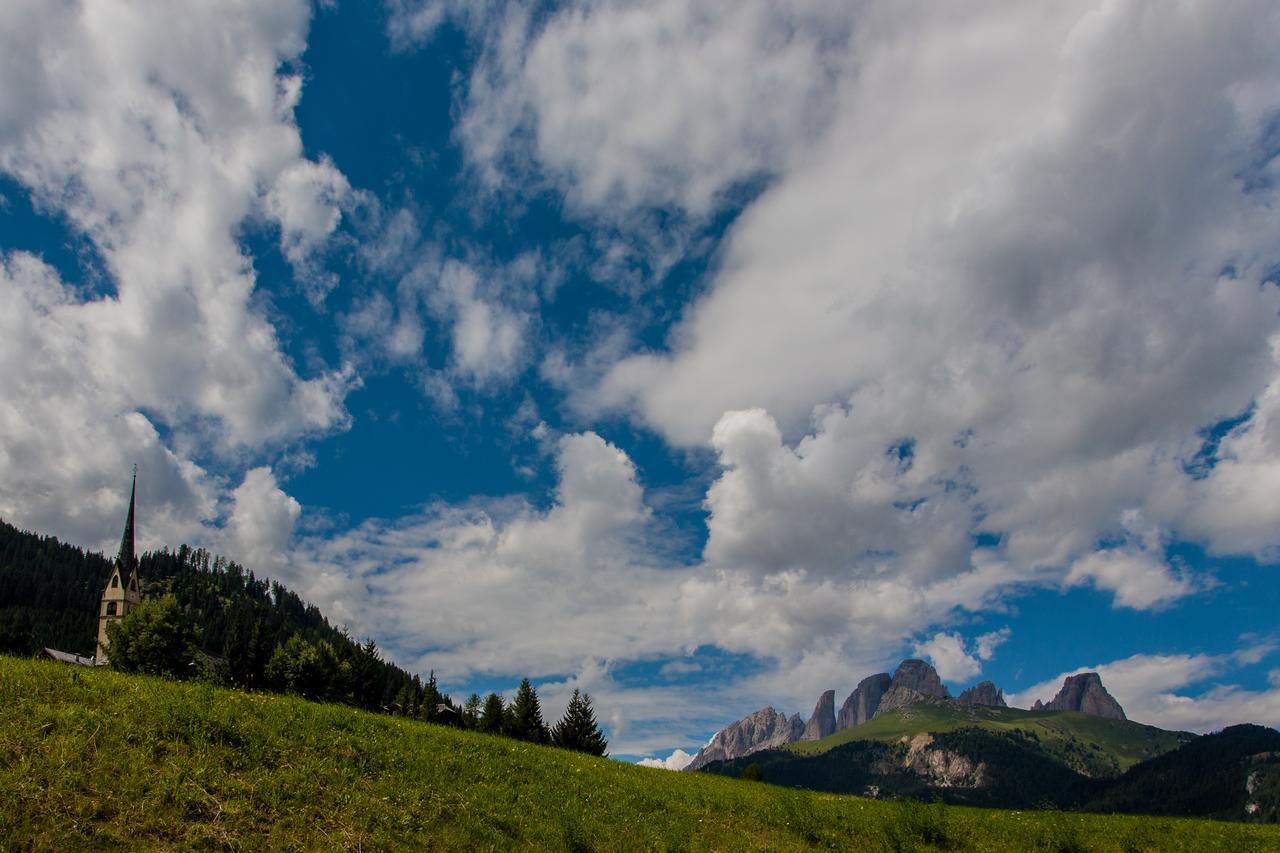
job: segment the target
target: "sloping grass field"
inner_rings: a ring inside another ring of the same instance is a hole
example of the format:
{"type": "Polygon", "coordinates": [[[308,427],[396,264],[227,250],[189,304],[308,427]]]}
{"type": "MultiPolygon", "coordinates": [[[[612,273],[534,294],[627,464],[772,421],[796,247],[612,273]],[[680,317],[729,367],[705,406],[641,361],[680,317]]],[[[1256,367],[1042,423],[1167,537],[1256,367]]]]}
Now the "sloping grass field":
{"type": "Polygon", "coordinates": [[[214,848],[279,849],[796,850],[818,848],[873,850],[1280,850],[1280,827],[1170,819],[983,810],[816,794],[712,776],[654,770],[342,707],[0,656],[0,849],[214,848]]]}
{"type": "Polygon", "coordinates": [[[956,703],[921,703],[881,715],[863,724],[843,730],[821,740],[795,742],[784,747],[799,754],[817,754],[853,740],[874,740],[891,742],[923,732],[940,733],[967,727],[975,727],[998,731],[1019,730],[1032,733],[1049,749],[1071,745],[1105,756],[1117,775],[1136,763],[1176,749],[1194,736],[1187,733],[1171,732],[1130,721],[1114,720],[1068,711],[1040,711],[960,705],[956,703]]]}

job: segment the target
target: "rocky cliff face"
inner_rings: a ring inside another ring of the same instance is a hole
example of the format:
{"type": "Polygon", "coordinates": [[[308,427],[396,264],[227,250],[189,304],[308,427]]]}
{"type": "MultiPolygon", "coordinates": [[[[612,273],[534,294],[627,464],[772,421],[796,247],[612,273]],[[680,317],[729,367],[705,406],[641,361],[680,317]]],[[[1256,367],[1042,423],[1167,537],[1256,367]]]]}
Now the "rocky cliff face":
{"type": "Polygon", "coordinates": [[[836,726],[837,731],[867,722],[875,715],[884,694],[888,689],[892,680],[888,673],[879,673],[863,679],[844,702],[837,717],[836,726]]]}
{"type": "Polygon", "coordinates": [[[890,685],[882,697],[873,717],[926,699],[951,699],[950,694],[933,667],[921,660],[915,659],[903,660],[893,675],[890,685]]]}
{"type": "Polygon", "coordinates": [[[798,714],[790,718],[770,707],[766,707],[726,727],[715,734],[709,743],[697,753],[685,769],[693,771],[711,762],[736,758],[761,750],[776,747],[799,740],[805,731],[805,724],[798,714]]]}
{"type": "Polygon", "coordinates": [[[1032,710],[1070,710],[1107,718],[1123,720],[1127,718],[1122,708],[1104,687],[1097,672],[1088,672],[1066,678],[1061,689],[1051,702],[1044,704],[1038,701],[1032,706],[1032,710]]]}
{"type": "Polygon", "coordinates": [[[956,702],[964,704],[978,706],[1007,707],[1003,692],[990,681],[984,681],[964,691],[957,697],[956,702]]]}
{"type": "Polygon", "coordinates": [[[817,740],[836,732],[836,722],[834,702],[835,690],[829,690],[821,694],[811,716],[804,729],[802,740],[817,740]]]}

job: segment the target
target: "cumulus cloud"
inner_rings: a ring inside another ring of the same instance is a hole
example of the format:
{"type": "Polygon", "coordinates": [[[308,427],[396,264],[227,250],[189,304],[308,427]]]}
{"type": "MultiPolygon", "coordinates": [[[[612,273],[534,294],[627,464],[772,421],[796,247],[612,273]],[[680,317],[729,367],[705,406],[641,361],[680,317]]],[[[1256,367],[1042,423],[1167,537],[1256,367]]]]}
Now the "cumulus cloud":
{"type": "Polygon", "coordinates": [[[1086,671],[1097,671],[1108,690],[1120,703],[1130,719],[1172,730],[1186,730],[1202,733],[1245,721],[1274,726],[1280,725],[1280,690],[1273,684],[1269,689],[1251,690],[1235,684],[1218,682],[1242,666],[1254,663],[1276,651],[1275,643],[1263,642],[1243,646],[1231,653],[1214,655],[1202,654],[1139,654],[1108,663],[1073,670],[1007,697],[1011,707],[1028,707],[1037,699],[1046,701],[1054,696],[1066,677],[1086,671]]]}
{"type": "Polygon", "coordinates": [[[939,632],[928,640],[917,644],[914,649],[915,654],[928,659],[933,665],[942,679],[948,681],[967,681],[981,672],[981,662],[966,650],[964,638],[958,634],[939,632]]]}
{"type": "Polygon", "coordinates": [[[694,756],[681,749],[675,749],[666,759],[652,758],[646,758],[636,762],[641,766],[676,771],[683,770],[692,760],[694,756]]]}
{"type": "Polygon", "coordinates": [[[316,257],[337,228],[342,216],[342,208],[348,204],[352,191],[347,179],[325,156],[318,162],[299,159],[281,170],[265,199],[265,208],[270,217],[279,223],[281,249],[299,276],[303,279],[312,302],[319,302],[337,284],[336,276],[321,269],[316,257]]]}
{"type": "Polygon", "coordinates": [[[407,663],[421,662],[446,678],[474,672],[522,672],[535,676],[554,674],[583,658],[585,649],[601,660],[683,649],[695,626],[678,626],[673,617],[680,570],[668,570],[652,563],[639,538],[649,516],[633,463],[623,452],[591,432],[562,436],[557,447],[558,488],[553,506],[540,512],[519,498],[483,501],[467,506],[434,505],[419,515],[391,521],[371,520],[349,531],[302,539],[288,577],[293,586],[357,631],[377,630],[407,663]]]}
{"type": "Polygon", "coordinates": [[[144,466],[143,496],[154,502],[150,533],[180,539],[217,518],[220,482],[207,476],[196,459],[237,458],[345,426],[344,398],[355,378],[342,368],[302,377],[283,353],[274,328],[253,306],[254,275],[237,242],[237,228],[263,204],[280,220],[288,253],[313,248],[333,229],[333,210],[315,197],[346,186],[331,164],[306,161],[292,113],[300,91],[298,78],[276,72],[302,52],[310,11],[303,2],[279,3],[250,12],[231,4],[204,4],[197,11],[164,4],[18,2],[0,10],[0,52],[9,84],[0,98],[0,168],[24,187],[36,205],[91,241],[112,290],[103,296],[66,281],[20,250],[4,257],[6,321],[21,342],[4,350],[5,462],[0,511],[18,523],[35,525],[89,543],[118,526],[119,492],[134,459],[144,466]],[[53,486],[64,506],[55,513],[34,496],[53,486]]]}
{"type": "Polygon", "coordinates": [[[479,293],[479,279],[474,269],[462,263],[452,261],[446,263],[441,272],[437,289],[431,298],[438,311],[450,320],[452,327],[452,350],[455,369],[465,377],[480,380],[508,376],[520,366],[524,352],[524,334],[525,318],[494,299],[486,299],[479,293]]]}
{"type": "MultiPolygon", "coordinates": [[[[638,208],[667,207],[703,217],[735,184],[780,170],[825,123],[835,66],[848,59],[837,48],[850,24],[845,4],[740,2],[731,6],[698,0],[655,0],[639,3],[611,2],[576,4],[539,16],[520,4],[509,4],[484,34],[485,50],[469,81],[458,135],[482,178],[492,185],[543,174],[563,188],[571,205],[598,216],[617,217],[638,208]]],[[[396,44],[434,27],[450,9],[441,3],[397,4],[390,31],[396,44]]]]}
{"type": "Polygon", "coordinates": [[[965,682],[979,675],[982,670],[982,663],[994,657],[995,649],[1009,638],[1011,631],[1008,627],[980,635],[969,642],[959,633],[938,632],[928,639],[915,644],[913,653],[930,661],[944,681],[965,682]]]}
{"type": "Polygon", "coordinates": [[[738,219],[708,290],[670,336],[668,352],[625,356],[581,404],[627,408],[679,445],[710,441],[726,470],[709,491],[708,561],[764,579],[803,574],[802,586],[901,578],[965,608],[1021,584],[1090,584],[1112,594],[1116,607],[1165,607],[1197,590],[1197,582],[1166,566],[1160,540],[1189,535],[1219,553],[1272,554],[1280,525],[1274,502],[1261,498],[1278,457],[1270,437],[1278,365],[1273,345],[1280,291],[1266,279],[1276,262],[1275,163],[1262,141],[1279,102],[1280,63],[1268,46],[1277,13],[1265,3],[1214,10],[1126,3],[949,9],[920,3],[864,6],[849,46],[855,61],[840,77],[830,128],[738,219]],[[1206,477],[1188,473],[1208,426],[1252,407],[1250,419],[1224,440],[1206,477]],[[1134,512],[1157,534],[1155,547],[1127,526],[1134,512]]]}
{"type": "Polygon", "coordinates": [[[1067,585],[1092,584],[1098,588],[1114,592],[1116,605],[1138,609],[1151,609],[1178,599],[1191,593],[1195,589],[1188,579],[1173,576],[1163,561],[1146,552],[1126,549],[1106,549],[1091,553],[1074,562],[1066,576],[1067,585]]]}
{"type": "Polygon", "coordinates": [[[975,638],[974,645],[975,649],[974,653],[979,661],[987,661],[992,659],[998,647],[1008,641],[1012,633],[1011,629],[1006,626],[996,631],[985,633],[975,638]]]}
{"type": "Polygon", "coordinates": [[[232,508],[225,530],[228,537],[227,546],[230,556],[260,573],[277,575],[287,560],[287,548],[301,512],[300,504],[280,488],[272,471],[267,467],[257,467],[247,472],[242,483],[232,492],[232,508]]]}

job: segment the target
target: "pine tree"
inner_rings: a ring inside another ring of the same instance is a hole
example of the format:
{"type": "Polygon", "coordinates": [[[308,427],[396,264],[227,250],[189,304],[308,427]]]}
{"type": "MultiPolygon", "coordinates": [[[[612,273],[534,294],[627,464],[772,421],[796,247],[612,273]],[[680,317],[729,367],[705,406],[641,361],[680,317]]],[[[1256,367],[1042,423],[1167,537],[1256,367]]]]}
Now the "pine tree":
{"type": "Polygon", "coordinates": [[[560,747],[599,756],[606,755],[608,744],[598,727],[594,715],[589,694],[580,694],[579,690],[575,689],[564,715],[551,732],[551,743],[560,747]]]}
{"type": "Polygon", "coordinates": [[[384,673],[376,642],[370,637],[363,646],[358,646],[351,660],[351,671],[354,701],[358,706],[375,711],[381,704],[384,690],[384,673]]]}
{"type": "Polygon", "coordinates": [[[438,707],[445,699],[439,691],[436,678],[432,669],[429,674],[428,680],[424,686],[422,701],[422,717],[429,721],[436,721],[438,716],[438,707]]]}
{"type": "Polygon", "coordinates": [[[478,729],[483,732],[494,734],[502,734],[504,727],[504,703],[498,694],[491,692],[486,699],[478,723],[478,729]]]}
{"type": "Polygon", "coordinates": [[[506,734],[517,739],[537,743],[546,743],[548,739],[548,732],[542,717],[539,701],[536,692],[528,678],[523,678],[511,707],[506,734]]]}
{"type": "Polygon", "coordinates": [[[470,729],[477,729],[480,720],[481,700],[479,695],[473,692],[468,698],[463,708],[462,719],[464,727],[470,729]]]}

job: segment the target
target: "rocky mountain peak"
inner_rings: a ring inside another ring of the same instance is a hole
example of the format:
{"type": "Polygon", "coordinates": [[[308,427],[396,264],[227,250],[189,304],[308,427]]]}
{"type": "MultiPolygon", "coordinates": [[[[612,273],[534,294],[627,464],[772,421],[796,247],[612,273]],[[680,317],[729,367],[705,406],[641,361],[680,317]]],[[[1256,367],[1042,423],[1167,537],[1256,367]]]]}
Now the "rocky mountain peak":
{"type": "Polygon", "coordinates": [[[1123,720],[1127,718],[1121,706],[1104,687],[1098,672],[1087,672],[1067,677],[1057,695],[1047,705],[1038,701],[1032,706],[1032,710],[1067,710],[1080,712],[1106,718],[1123,720]]]}
{"type": "Polygon", "coordinates": [[[950,694],[933,667],[924,661],[917,659],[909,659],[903,661],[896,670],[873,717],[921,701],[932,699],[951,699],[950,694]]]}
{"type": "Polygon", "coordinates": [[[760,750],[772,748],[799,740],[804,733],[805,725],[798,713],[790,718],[770,706],[759,710],[721,729],[693,758],[686,769],[694,771],[711,762],[737,758],[760,750]]]}
{"type": "Polygon", "coordinates": [[[817,740],[836,732],[836,720],[834,702],[835,690],[826,690],[819,698],[812,715],[804,729],[802,740],[817,740]]]}
{"type": "Polygon", "coordinates": [[[996,687],[994,683],[987,680],[965,690],[955,699],[958,703],[976,706],[1007,707],[1002,690],[996,687]]]}
{"type": "Polygon", "coordinates": [[[836,727],[837,731],[867,722],[875,715],[884,694],[891,684],[891,676],[887,673],[878,673],[862,680],[844,702],[837,717],[836,727]]]}

